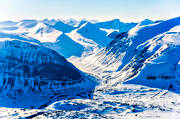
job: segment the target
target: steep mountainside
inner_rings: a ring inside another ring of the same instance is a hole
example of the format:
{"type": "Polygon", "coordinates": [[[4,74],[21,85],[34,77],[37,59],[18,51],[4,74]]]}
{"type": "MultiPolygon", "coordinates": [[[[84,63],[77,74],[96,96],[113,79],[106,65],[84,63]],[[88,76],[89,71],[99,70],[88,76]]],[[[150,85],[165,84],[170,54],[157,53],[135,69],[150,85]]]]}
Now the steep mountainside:
{"type": "Polygon", "coordinates": [[[0,84],[0,89],[1,101],[0,106],[10,107],[43,108],[43,105],[47,105],[58,99],[69,98],[77,98],[75,97],[84,98],[90,98],[91,93],[90,95],[89,91],[93,90],[95,83],[92,81],[71,64],[71,63],[67,62],[65,58],[61,56],[56,52],[52,50],[37,44],[24,41],[16,40],[10,40],[4,39],[6,40],[0,42],[0,79],[1,77],[0,84]],[[74,90],[73,94],[69,93],[74,90]],[[82,95],[77,96],[78,94],[82,95]]]}
{"type": "Polygon", "coordinates": [[[105,47],[111,42],[113,38],[113,34],[117,34],[124,31],[127,31],[137,25],[135,24],[137,23],[125,23],[121,22],[117,19],[111,21],[103,22],[98,22],[83,20],[79,21],[71,19],[65,20],[53,20],[45,19],[41,21],[35,20],[24,20],[17,22],[8,21],[0,23],[0,30],[2,33],[20,36],[25,38],[28,39],[28,38],[35,39],[43,44],[45,44],[46,47],[51,48],[59,53],[63,56],[67,58],[71,57],[72,56],[80,57],[83,55],[88,55],[92,54],[103,47],[105,47]],[[69,42],[68,44],[67,46],[67,42],[69,42]]]}
{"type": "Polygon", "coordinates": [[[84,57],[79,60],[71,60],[78,68],[79,61],[83,64],[79,66],[80,69],[96,74],[105,80],[105,84],[113,86],[129,80],[127,83],[139,84],[148,86],[164,88],[166,89],[174,87],[174,91],[178,92],[179,88],[177,79],[179,78],[178,73],[180,57],[179,56],[179,33],[180,17],[156,23],[150,23],[149,25],[145,24],[138,25],[132,29],[128,32],[120,33],[121,34],[116,33],[111,36],[115,38],[107,47],[98,53],[88,57],[84,57]],[[164,85],[158,85],[162,83],[164,85]],[[85,62],[89,62],[88,64],[85,62]]]}
{"type": "Polygon", "coordinates": [[[70,119],[75,118],[130,118],[135,119],[158,118],[167,119],[165,118],[179,119],[180,115],[180,79],[180,17],[166,20],[153,21],[146,19],[138,23],[125,23],[121,22],[117,19],[110,21],[101,22],[84,20],[80,21],[71,19],[65,20],[52,20],[44,19],[43,21],[31,20],[23,20],[19,22],[14,22],[8,21],[0,23],[0,99],[0,118],[66,118],[70,119]]]}
{"type": "Polygon", "coordinates": [[[58,37],[56,42],[48,43],[43,43],[44,46],[54,50],[58,52],[58,53],[62,55],[66,58],[68,58],[72,56],[82,57],[81,56],[84,50],[84,46],[73,40],[65,34],[63,34],[58,37]]]}

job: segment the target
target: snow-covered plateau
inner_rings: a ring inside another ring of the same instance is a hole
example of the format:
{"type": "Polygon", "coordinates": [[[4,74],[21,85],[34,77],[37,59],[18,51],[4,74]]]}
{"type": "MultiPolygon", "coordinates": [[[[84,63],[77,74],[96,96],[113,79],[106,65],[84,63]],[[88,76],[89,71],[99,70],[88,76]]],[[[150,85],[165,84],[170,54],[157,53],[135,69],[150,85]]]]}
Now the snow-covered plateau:
{"type": "Polygon", "coordinates": [[[60,19],[28,20],[22,20],[17,22],[11,21],[0,22],[0,118],[5,119],[60,119],[72,119],[76,118],[87,119],[85,118],[94,119],[180,119],[180,17],[165,20],[154,21],[147,19],[139,22],[125,23],[117,19],[101,22],[95,21],[67,19],[69,20],[60,19]]]}

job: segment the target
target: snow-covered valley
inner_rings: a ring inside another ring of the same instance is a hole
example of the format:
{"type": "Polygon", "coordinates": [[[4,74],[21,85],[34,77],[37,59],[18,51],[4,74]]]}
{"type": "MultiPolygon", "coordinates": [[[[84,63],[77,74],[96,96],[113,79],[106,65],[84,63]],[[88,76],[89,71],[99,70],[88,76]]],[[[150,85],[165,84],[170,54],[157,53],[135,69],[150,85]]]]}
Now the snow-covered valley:
{"type": "Polygon", "coordinates": [[[0,118],[18,118],[16,119],[29,118],[43,119],[50,118],[66,118],[70,119],[79,118],[95,118],[99,119],[104,118],[111,119],[150,119],[154,118],[167,119],[179,119],[180,115],[180,17],[167,20],[157,21],[153,21],[146,19],[137,23],[124,23],[117,19],[111,21],[99,22],[93,22],[86,20],[79,21],[71,19],[67,20],[51,20],[45,19],[41,21],[35,20],[24,20],[17,22],[10,21],[0,22],[0,114],[0,118]]]}

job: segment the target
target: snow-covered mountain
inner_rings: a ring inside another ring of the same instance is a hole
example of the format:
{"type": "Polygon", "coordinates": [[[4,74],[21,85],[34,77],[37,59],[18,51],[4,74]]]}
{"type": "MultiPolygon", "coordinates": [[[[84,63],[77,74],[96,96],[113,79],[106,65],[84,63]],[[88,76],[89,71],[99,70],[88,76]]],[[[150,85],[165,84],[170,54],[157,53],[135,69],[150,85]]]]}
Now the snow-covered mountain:
{"type": "Polygon", "coordinates": [[[17,25],[18,22],[8,21],[2,21],[4,22],[0,22],[0,26],[12,26],[17,25]]]}
{"type": "Polygon", "coordinates": [[[97,51],[97,50],[107,46],[112,40],[110,36],[111,33],[115,32],[120,33],[118,32],[126,31],[132,28],[137,24],[135,23],[123,23],[116,19],[116,20],[104,22],[96,22],[84,20],[79,21],[71,19],[65,20],[53,20],[45,19],[41,21],[35,20],[24,20],[17,22],[8,21],[0,23],[0,31],[7,34],[15,34],[19,36],[32,38],[37,40],[41,42],[45,46],[49,48],[51,48],[59,53],[65,57],[68,58],[72,56],[80,57],[83,55],[91,54],[97,51]],[[69,42],[68,44],[67,46],[67,42],[69,42]]]}
{"type": "Polygon", "coordinates": [[[144,20],[137,24],[140,26],[147,25],[155,23],[154,21],[147,19],[144,20]]]}
{"type": "Polygon", "coordinates": [[[67,35],[64,33],[62,34],[57,38],[56,42],[50,42],[52,43],[46,42],[48,43],[43,43],[44,46],[54,50],[58,52],[60,54],[67,58],[71,57],[72,56],[82,57],[81,56],[84,50],[84,46],[81,44],[77,42],[72,39],[67,35]]]}
{"type": "Polygon", "coordinates": [[[99,45],[103,47],[107,46],[108,44],[111,40],[106,36],[107,34],[106,32],[99,29],[96,25],[89,22],[84,24],[78,29],[77,28],[77,33],[78,33],[82,36],[88,39],[91,39],[99,45]]]}
{"type": "Polygon", "coordinates": [[[62,35],[62,32],[55,29],[50,25],[44,22],[33,20],[23,20],[21,21],[17,24],[14,26],[6,26],[0,27],[0,31],[5,32],[3,33],[8,33],[13,34],[22,35],[26,37],[31,37],[40,41],[41,42],[55,42],[57,38],[61,33],[62,35]]]}
{"type": "Polygon", "coordinates": [[[180,32],[180,16],[174,19],[154,21],[146,19],[137,23],[124,23],[117,19],[110,21],[101,22],[84,20],[79,21],[71,19],[65,20],[51,20],[45,19],[41,21],[35,20],[23,20],[19,22],[6,21],[0,23],[0,83],[0,117],[17,118],[31,118],[35,117],[40,118],[115,118],[153,118],[175,118],[179,117],[179,113],[180,105],[179,101],[180,93],[180,32]],[[16,108],[36,108],[36,110],[23,110],[16,108]]]}
{"type": "Polygon", "coordinates": [[[110,21],[100,22],[96,23],[97,27],[98,27],[107,31],[112,30],[118,30],[120,32],[127,32],[128,31],[137,25],[137,23],[124,23],[119,20],[119,19],[115,19],[110,21]]]}
{"type": "Polygon", "coordinates": [[[59,21],[55,23],[52,27],[56,29],[57,30],[62,31],[64,33],[68,33],[75,29],[74,27],[64,23],[61,21],[59,21]]]}
{"type": "Polygon", "coordinates": [[[20,40],[12,39],[1,39],[0,46],[0,79],[1,77],[0,84],[1,106],[11,107],[32,108],[43,108],[43,106],[47,105],[58,99],[60,100],[66,98],[77,98],[75,97],[84,98],[91,98],[91,92],[96,84],[91,79],[87,77],[80,71],[76,68],[63,57],[56,52],[50,49],[44,47],[38,44],[20,40]],[[72,89],[74,91],[72,95],[71,93],[72,89]]]}
{"type": "Polygon", "coordinates": [[[128,32],[118,33],[111,34],[115,39],[105,48],[98,53],[90,56],[82,58],[78,61],[72,60],[73,63],[79,65],[79,61],[83,64],[79,66],[79,68],[98,75],[103,78],[108,85],[112,85],[114,86],[123,82],[144,85],[154,87],[158,87],[168,89],[170,85],[170,87],[175,87],[174,91],[178,91],[180,87],[178,86],[179,84],[178,77],[179,79],[178,73],[180,57],[179,56],[179,32],[180,18],[178,17],[176,18],[156,23],[146,20],[141,22],[135,27],[128,32]],[[125,81],[130,80],[127,82],[125,81]]]}
{"type": "Polygon", "coordinates": [[[125,83],[133,83],[150,86],[151,87],[157,87],[171,90],[180,93],[179,90],[180,89],[179,82],[180,84],[179,78],[180,78],[178,74],[180,73],[178,69],[179,69],[179,65],[180,57],[179,52],[180,54],[180,20],[179,22],[179,26],[176,26],[166,32],[155,37],[154,37],[143,44],[138,46],[137,49],[137,55],[131,60],[129,64],[125,66],[122,70],[129,70],[134,71],[134,76],[137,72],[137,74],[134,79],[131,80],[125,83]]]}
{"type": "Polygon", "coordinates": [[[48,43],[44,43],[46,47],[50,48],[56,51],[65,57],[68,58],[72,56],[75,56],[80,57],[83,55],[91,54],[98,50],[99,49],[108,45],[112,39],[113,38],[109,37],[107,32],[103,30],[101,30],[94,24],[89,22],[83,21],[79,23],[79,24],[76,28],[69,33],[64,33],[59,36],[56,41],[57,42],[48,43]]]}

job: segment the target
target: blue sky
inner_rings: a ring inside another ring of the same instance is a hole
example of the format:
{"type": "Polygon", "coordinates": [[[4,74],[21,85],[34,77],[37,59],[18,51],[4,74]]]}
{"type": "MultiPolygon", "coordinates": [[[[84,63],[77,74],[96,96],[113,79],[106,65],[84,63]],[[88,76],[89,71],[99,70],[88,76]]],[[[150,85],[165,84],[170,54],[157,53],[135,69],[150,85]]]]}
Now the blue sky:
{"type": "Polygon", "coordinates": [[[0,0],[0,20],[14,20],[27,19],[31,19],[56,18],[54,19],[61,18],[74,18],[79,19],[83,18],[88,19],[92,19],[107,20],[111,19],[118,18],[124,21],[138,21],[147,18],[155,20],[156,19],[166,19],[174,17],[180,16],[180,0],[0,0]]]}

